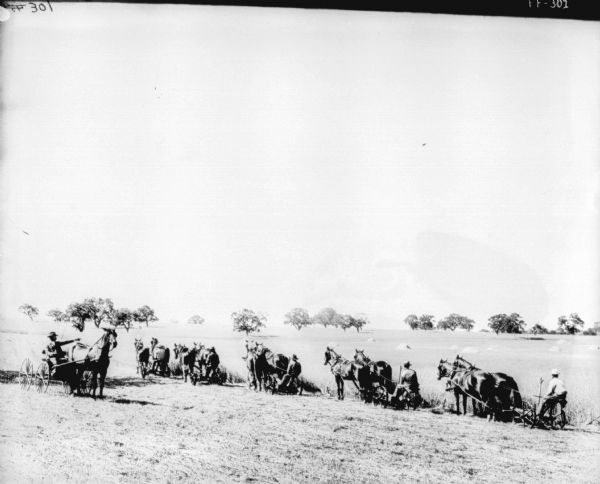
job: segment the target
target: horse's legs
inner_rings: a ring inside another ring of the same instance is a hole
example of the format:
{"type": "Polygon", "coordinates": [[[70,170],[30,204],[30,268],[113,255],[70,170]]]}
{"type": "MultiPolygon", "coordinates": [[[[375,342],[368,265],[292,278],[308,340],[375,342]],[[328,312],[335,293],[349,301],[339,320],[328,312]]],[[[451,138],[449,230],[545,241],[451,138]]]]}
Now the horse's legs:
{"type": "Polygon", "coordinates": [[[343,401],[344,397],[344,384],[343,379],[340,375],[336,375],[336,380],[338,392],[338,399],[343,401]]]}
{"type": "Polygon", "coordinates": [[[108,365],[103,365],[99,372],[99,378],[100,376],[99,383],[99,398],[103,398],[103,391],[105,380],[107,373],[107,371],[108,365]]]}

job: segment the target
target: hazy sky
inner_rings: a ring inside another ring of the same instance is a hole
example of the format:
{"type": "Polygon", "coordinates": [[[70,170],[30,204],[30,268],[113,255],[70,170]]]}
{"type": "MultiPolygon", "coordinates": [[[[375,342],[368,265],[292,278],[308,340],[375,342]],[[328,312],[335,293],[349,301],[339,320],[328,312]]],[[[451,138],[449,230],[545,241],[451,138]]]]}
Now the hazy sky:
{"type": "Polygon", "coordinates": [[[15,15],[2,25],[2,166],[1,311],[12,318],[23,301],[38,305],[43,312],[89,296],[111,297],[118,306],[133,307],[149,303],[163,320],[184,320],[196,312],[210,321],[229,324],[229,313],[246,306],[264,312],[275,325],[291,307],[304,306],[311,312],[330,305],[342,312],[367,312],[375,327],[399,326],[406,314],[427,312],[440,317],[454,311],[473,317],[481,327],[496,312],[520,312],[531,326],[538,321],[554,328],[558,315],[577,311],[589,323],[600,320],[599,234],[600,152],[600,28],[593,22],[247,8],[54,4],[54,15],[15,15]]]}

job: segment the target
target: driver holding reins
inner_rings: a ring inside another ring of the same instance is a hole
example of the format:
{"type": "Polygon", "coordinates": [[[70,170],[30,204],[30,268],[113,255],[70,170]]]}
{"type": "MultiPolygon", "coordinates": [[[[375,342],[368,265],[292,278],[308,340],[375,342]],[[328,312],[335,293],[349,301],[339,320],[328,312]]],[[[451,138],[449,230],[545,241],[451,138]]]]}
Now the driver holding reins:
{"type": "Polygon", "coordinates": [[[67,361],[67,356],[66,352],[62,348],[62,346],[65,345],[80,341],[80,337],[72,340],[60,341],[57,340],[57,335],[55,332],[51,332],[47,335],[50,341],[42,352],[44,354],[45,354],[51,370],[53,365],[57,365],[63,363],[67,361]]]}

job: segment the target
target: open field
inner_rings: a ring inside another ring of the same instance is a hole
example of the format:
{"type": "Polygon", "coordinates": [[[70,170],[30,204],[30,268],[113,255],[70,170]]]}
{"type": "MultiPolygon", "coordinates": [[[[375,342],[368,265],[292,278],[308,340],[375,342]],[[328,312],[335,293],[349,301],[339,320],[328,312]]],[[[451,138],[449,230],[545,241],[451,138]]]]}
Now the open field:
{"type": "Polygon", "coordinates": [[[194,386],[177,381],[151,377],[150,381],[135,379],[112,379],[104,402],[87,398],[69,398],[52,389],[47,395],[21,391],[17,385],[1,384],[0,391],[3,407],[0,440],[0,481],[5,482],[328,482],[399,482],[403,481],[454,482],[532,482],[597,482],[600,459],[600,434],[585,430],[543,431],[448,414],[437,415],[426,410],[400,412],[376,408],[351,400],[340,402],[332,398],[309,396],[275,396],[251,391],[242,387],[194,386]]]}
{"type": "MultiPolygon", "coordinates": [[[[568,427],[562,431],[533,430],[513,424],[490,422],[477,418],[433,413],[428,410],[401,412],[369,406],[350,398],[342,402],[327,396],[327,387],[335,385],[328,368],[323,366],[323,349],[333,342],[341,353],[350,357],[355,346],[394,365],[394,378],[402,361],[410,359],[419,373],[424,392],[443,397],[443,383],[436,381],[435,368],[440,357],[451,357],[460,352],[483,367],[513,373],[524,391],[537,392],[537,378],[556,365],[561,368],[570,391],[569,405],[582,405],[592,413],[598,400],[598,382],[593,373],[598,367],[598,338],[554,338],[538,341],[479,333],[469,334],[420,333],[407,331],[374,331],[361,334],[321,329],[269,331],[259,338],[276,351],[299,354],[306,377],[323,387],[324,395],[294,397],[259,394],[240,386],[193,386],[180,380],[151,377],[145,381],[135,377],[133,338],[156,336],[164,343],[202,341],[216,346],[225,367],[243,373],[243,337],[209,328],[177,325],[119,331],[119,345],[112,355],[105,401],[65,397],[59,388],[51,388],[46,395],[21,391],[16,384],[0,384],[3,407],[0,440],[0,482],[167,482],[200,480],[210,482],[369,482],[428,481],[525,482],[542,479],[547,482],[594,482],[600,469],[600,434],[597,426],[568,427]]],[[[25,356],[38,361],[49,323],[24,324],[17,328],[4,325],[1,334],[0,368],[15,370],[25,356]]],[[[58,331],[64,339],[78,336],[91,344],[99,331],[92,327],[80,336],[65,327],[58,331]]]]}

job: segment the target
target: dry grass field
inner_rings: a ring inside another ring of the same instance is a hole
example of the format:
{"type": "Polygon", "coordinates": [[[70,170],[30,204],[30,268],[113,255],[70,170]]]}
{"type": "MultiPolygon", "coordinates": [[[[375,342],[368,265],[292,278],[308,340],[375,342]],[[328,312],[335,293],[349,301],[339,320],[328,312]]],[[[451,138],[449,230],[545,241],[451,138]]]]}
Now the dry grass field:
{"type": "Polygon", "coordinates": [[[438,415],[426,410],[400,412],[380,409],[351,400],[340,402],[331,398],[311,396],[274,396],[232,386],[194,386],[179,381],[151,377],[149,382],[134,378],[111,380],[104,401],[95,401],[90,398],[68,398],[52,387],[47,395],[21,391],[16,384],[0,384],[0,396],[3,406],[0,440],[0,481],[5,482],[328,482],[389,482],[412,481],[442,482],[533,482],[597,482],[600,459],[600,434],[583,430],[543,431],[448,414],[438,415]]]}
{"type": "MultiPolygon", "coordinates": [[[[327,482],[396,482],[403,481],[450,482],[533,482],[596,482],[600,471],[600,435],[598,425],[585,425],[585,420],[598,411],[597,338],[554,339],[531,341],[512,336],[376,331],[361,334],[315,329],[299,332],[287,329],[263,333],[259,338],[276,351],[298,354],[303,364],[303,375],[323,389],[323,395],[283,396],[256,393],[241,386],[193,386],[176,379],[153,377],[143,381],[135,376],[133,338],[156,336],[165,343],[201,341],[215,345],[226,368],[243,374],[243,337],[185,324],[119,332],[119,345],[112,355],[106,399],[68,398],[58,386],[41,395],[31,389],[26,393],[13,383],[0,384],[2,430],[0,436],[0,482],[327,482]],[[562,368],[570,393],[571,424],[563,431],[532,430],[521,426],[425,410],[402,412],[366,405],[356,400],[350,389],[343,403],[328,397],[327,388],[335,386],[329,368],[323,365],[323,348],[332,342],[347,357],[357,346],[376,358],[387,359],[394,366],[394,378],[400,363],[409,358],[419,372],[424,394],[443,399],[443,383],[435,379],[435,368],[440,357],[452,357],[459,352],[492,370],[504,370],[515,375],[523,392],[537,391],[538,377],[555,365],[562,368]]],[[[4,325],[0,334],[0,369],[15,371],[25,356],[37,361],[50,325],[39,323],[14,329],[4,325]]],[[[90,327],[81,336],[64,327],[61,337],[82,336],[83,341],[94,342],[98,330],[90,327]]]]}

